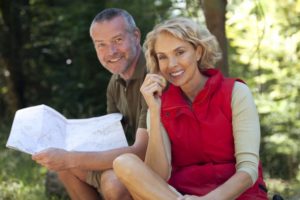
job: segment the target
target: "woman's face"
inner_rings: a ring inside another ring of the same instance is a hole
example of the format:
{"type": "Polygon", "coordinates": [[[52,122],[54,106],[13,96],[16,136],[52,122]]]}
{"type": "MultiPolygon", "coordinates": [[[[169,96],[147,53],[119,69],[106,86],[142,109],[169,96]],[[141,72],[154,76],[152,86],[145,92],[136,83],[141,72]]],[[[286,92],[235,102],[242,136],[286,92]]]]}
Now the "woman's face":
{"type": "Polygon", "coordinates": [[[186,41],[179,39],[168,33],[161,32],[163,33],[159,33],[154,46],[154,50],[156,54],[160,71],[163,76],[170,82],[174,85],[181,87],[183,87],[187,84],[190,84],[192,80],[196,80],[200,77],[200,72],[197,65],[197,61],[201,58],[201,53],[202,49],[200,46],[196,48],[190,43],[186,41]]]}

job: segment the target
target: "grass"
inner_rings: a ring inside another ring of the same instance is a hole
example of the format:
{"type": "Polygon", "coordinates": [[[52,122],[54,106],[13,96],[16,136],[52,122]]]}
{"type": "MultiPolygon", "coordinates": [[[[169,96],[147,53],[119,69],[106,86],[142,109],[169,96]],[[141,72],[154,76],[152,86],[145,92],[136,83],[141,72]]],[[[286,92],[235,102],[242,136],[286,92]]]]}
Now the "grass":
{"type": "Polygon", "coordinates": [[[0,152],[0,166],[1,170],[0,181],[0,199],[3,200],[28,200],[35,200],[46,199],[44,189],[44,178],[46,170],[38,166],[31,161],[30,156],[26,155],[22,155],[16,152],[11,152],[14,150],[5,150],[0,152]]]}
{"type": "Polygon", "coordinates": [[[9,129],[0,124],[0,170],[1,168],[0,177],[0,200],[36,200],[47,199],[45,195],[45,191],[44,182],[47,169],[41,167],[31,160],[31,155],[30,155],[6,148],[5,146],[9,129]]]}
{"type": "Polygon", "coordinates": [[[265,180],[268,187],[269,193],[269,197],[273,196],[275,194],[279,194],[286,200],[299,200],[300,198],[300,183],[297,181],[289,181],[281,179],[277,179],[267,178],[265,180]]]}

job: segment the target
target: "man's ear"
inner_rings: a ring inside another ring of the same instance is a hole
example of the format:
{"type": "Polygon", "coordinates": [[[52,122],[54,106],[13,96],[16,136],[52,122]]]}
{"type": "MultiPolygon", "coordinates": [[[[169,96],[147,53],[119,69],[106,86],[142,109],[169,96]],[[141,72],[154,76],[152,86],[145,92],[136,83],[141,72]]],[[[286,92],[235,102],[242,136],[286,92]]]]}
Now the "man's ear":
{"type": "Polygon", "coordinates": [[[141,38],[141,33],[139,29],[140,28],[135,28],[134,32],[133,30],[134,37],[135,35],[136,40],[138,43],[139,44],[140,44],[141,38]]]}

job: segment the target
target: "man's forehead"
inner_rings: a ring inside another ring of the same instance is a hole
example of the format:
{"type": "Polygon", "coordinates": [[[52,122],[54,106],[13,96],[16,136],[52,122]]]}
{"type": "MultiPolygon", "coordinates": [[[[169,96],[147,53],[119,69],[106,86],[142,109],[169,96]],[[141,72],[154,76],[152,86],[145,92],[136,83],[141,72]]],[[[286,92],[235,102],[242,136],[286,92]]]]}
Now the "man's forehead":
{"type": "Polygon", "coordinates": [[[107,20],[100,21],[98,22],[94,22],[93,25],[95,28],[99,28],[104,30],[109,29],[125,29],[127,28],[127,24],[124,18],[120,16],[107,20]]]}
{"type": "Polygon", "coordinates": [[[127,31],[126,23],[123,22],[125,21],[121,18],[117,19],[113,19],[108,21],[96,22],[92,25],[91,30],[91,35],[94,40],[109,40],[116,37],[123,36],[127,31]]]}

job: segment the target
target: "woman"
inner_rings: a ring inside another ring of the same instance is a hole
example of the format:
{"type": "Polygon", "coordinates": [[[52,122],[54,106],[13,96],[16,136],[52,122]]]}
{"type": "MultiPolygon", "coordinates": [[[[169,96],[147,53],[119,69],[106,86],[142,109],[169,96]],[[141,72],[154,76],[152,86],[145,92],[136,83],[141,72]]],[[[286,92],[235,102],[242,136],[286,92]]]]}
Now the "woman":
{"type": "Polygon", "coordinates": [[[133,155],[127,154],[117,158],[114,162],[114,168],[119,178],[126,186],[135,199],[212,199],[216,200],[227,199],[267,199],[266,187],[262,175],[262,168],[259,162],[260,126],[257,111],[251,93],[246,85],[240,80],[229,78],[224,78],[220,71],[213,69],[215,62],[222,57],[215,38],[208,30],[185,18],[176,18],[158,25],[148,34],[144,45],[147,65],[151,73],[147,75],[141,89],[143,95],[149,107],[149,141],[146,155],[145,164],[133,155]],[[169,82],[168,86],[164,82],[164,78],[169,82]]]}

